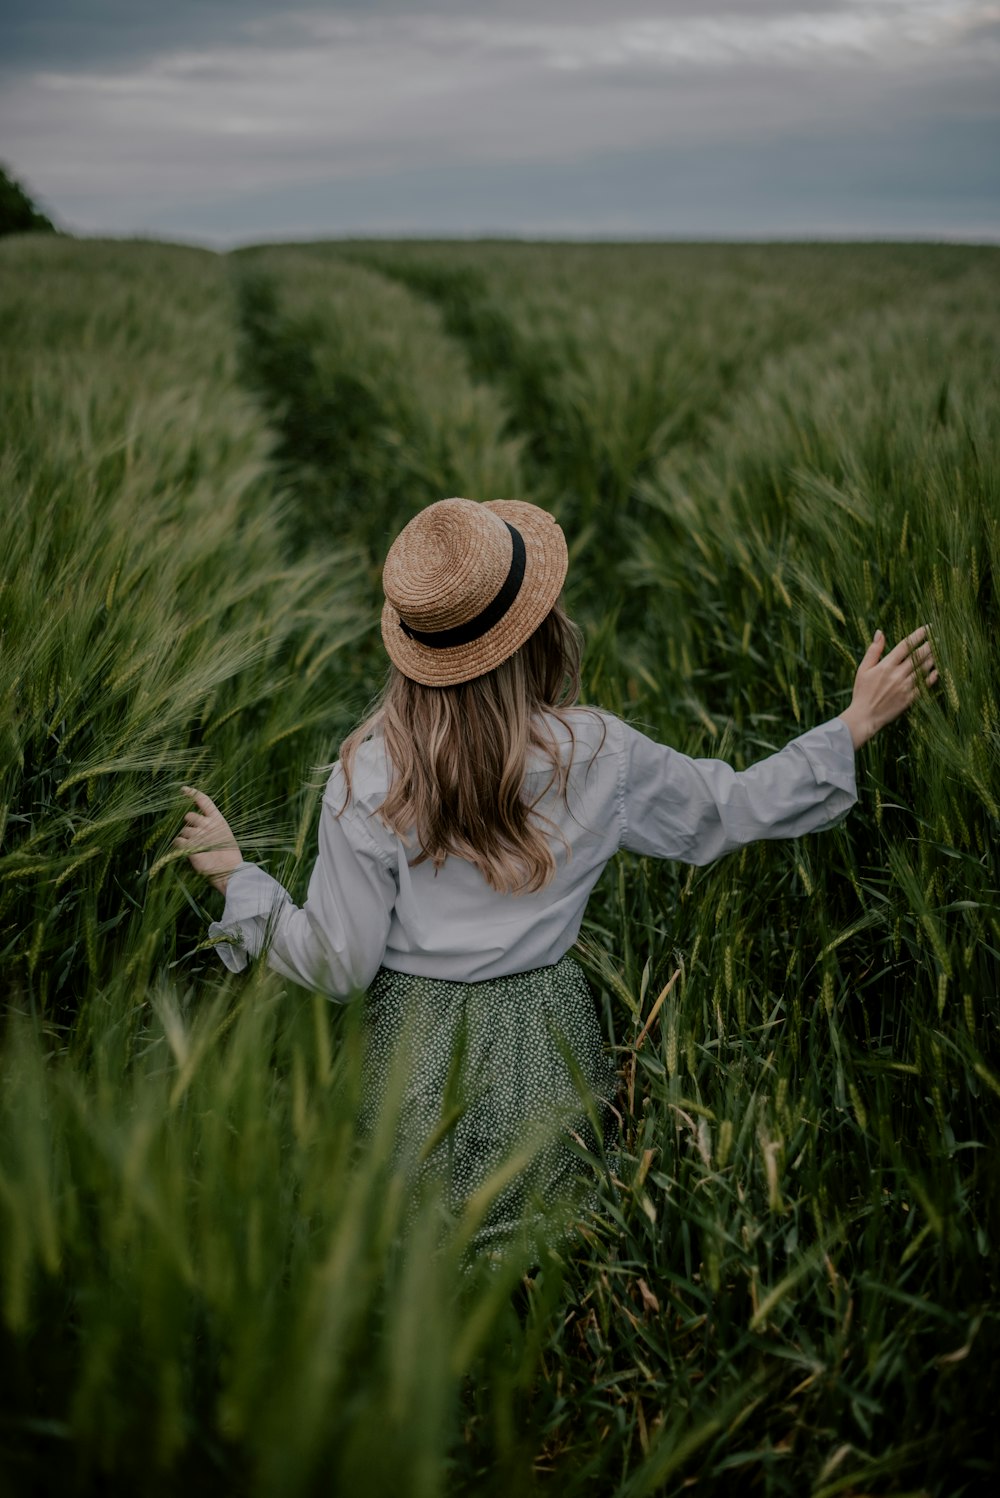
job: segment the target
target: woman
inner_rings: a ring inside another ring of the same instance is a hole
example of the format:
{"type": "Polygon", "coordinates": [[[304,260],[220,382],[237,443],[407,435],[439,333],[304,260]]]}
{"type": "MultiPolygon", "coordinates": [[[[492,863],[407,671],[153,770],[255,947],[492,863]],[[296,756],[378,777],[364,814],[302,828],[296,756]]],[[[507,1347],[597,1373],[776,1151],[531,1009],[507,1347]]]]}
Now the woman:
{"type": "MultiPolygon", "coordinates": [[[[235,972],[263,951],[277,972],[341,1000],[364,991],[369,1070],[364,1119],[372,1123],[406,1033],[401,1134],[426,1141],[439,1126],[458,1077],[463,1101],[436,1152],[457,1210],[497,1164],[559,1117],[593,1148],[587,1115],[609,1114],[610,1079],[592,999],[570,951],[590,892],[608,860],[619,849],[702,865],[755,839],[799,837],[840,822],[855,801],[855,751],[938,677],[923,627],[888,652],[879,631],[858,668],[850,707],[744,772],[659,745],[608,713],[578,706],[580,637],[558,603],[568,567],[564,535],[550,514],[525,502],[452,499],[431,504],[403,529],[385,560],[382,634],[392,669],[378,709],[346,739],[323,796],[317,859],[302,909],[262,868],[244,862],[228,825],[209,798],[197,789],[177,844],[227,898],[222,918],[210,928],[223,961],[235,972]]],[[[547,1197],[573,1180],[578,1158],[561,1135],[540,1148],[534,1181],[547,1197]]],[[[523,1177],[496,1201],[479,1242],[502,1238],[523,1213],[523,1177]]]]}

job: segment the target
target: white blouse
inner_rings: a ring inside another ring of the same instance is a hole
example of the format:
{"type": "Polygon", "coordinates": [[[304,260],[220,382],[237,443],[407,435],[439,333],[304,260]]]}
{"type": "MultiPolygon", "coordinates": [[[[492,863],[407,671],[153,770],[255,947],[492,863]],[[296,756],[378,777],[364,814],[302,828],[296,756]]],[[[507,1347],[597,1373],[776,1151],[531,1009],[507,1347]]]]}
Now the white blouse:
{"type": "MultiPolygon", "coordinates": [[[[557,874],[541,892],[513,895],[494,892],[472,864],[451,855],[437,872],[429,860],[415,867],[407,860],[416,852],[385,827],[377,813],[389,785],[389,771],[382,740],[366,742],[356,755],[352,798],[343,811],[345,784],[339,763],[333,767],[322,801],[318,853],[304,907],[297,908],[284,888],[258,865],[243,863],[230,876],[222,919],[209,927],[223,962],[235,973],[264,950],[271,968],[303,985],[342,1000],[366,988],[381,965],[409,974],[462,981],[480,981],[556,963],[577,938],[589,894],[607,862],[619,849],[701,865],[754,840],[798,837],[839,823],[856,801],[855,760],[850,730],[840,718],[821,724],[741,773],[717,759],[693,759],[650,739],[610,714],[578,707],[568,713],[573,736],[558,719],[550,719],[566,764],[569,760],[568,805],[552,790],[538,804],[538,811],[559,829],[552,842],[557,874]]],[[[527,796],[541,788],[551,771],[542,760],[528,764],[527,796]]]]}

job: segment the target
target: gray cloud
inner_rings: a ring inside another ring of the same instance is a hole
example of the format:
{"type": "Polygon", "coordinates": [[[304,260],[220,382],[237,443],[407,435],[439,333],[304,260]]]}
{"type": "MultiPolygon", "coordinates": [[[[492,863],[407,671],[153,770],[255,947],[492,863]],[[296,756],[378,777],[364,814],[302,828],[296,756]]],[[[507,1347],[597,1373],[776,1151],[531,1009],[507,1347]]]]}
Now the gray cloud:
{"type": "MultiPolygon", "coordinates": [[[[184,220],[184,236],[222,245],[259,240],[355,234],[481,235],[511,233],[588,237],[926,237],[978,240],[996,238],[995,206],[1000,188],[1000,173],[976,123],[933,120],[913,132],[915,155],[929,164],[926,172],[890,138],[873,142],[867,133],[855,130],[833,144],[823,134],[774,143],[766,154],[751,146],[714,143],[664,150],[596,154],[584,161],[561,164],[545,162],[408,169],[376,177],[282,184],[228,196],[221,216],[217,198],[208,192],[167,209],[152,192],[132,203],[132,227],[154,234],[175,234],[178,213],[184,220]],[[942,157],[949,167],[945,189],[937,179],[942,157]],[[958,176],[951,170],[956,157],[965,164],[958,176]]],[[[80,201],[80,213],[105,206],[80,201]]]]}
{"type": "Polygon", "coordinates": [[[22,62],[9,72],[0,103],[0,131],[10,158],[53,206],[80,227],[204,234],[221,239],[282,231],[280,213],[290,213],[303,232],[341,232],[382,226],[434,230],[424,211],[433,202],[439,227],[543,232],[546,199],[553,233],[570,222],[623,232],[684,232],[657,202],[665,182],[684,181],[692,215],[709,210],[690,173],[732,182],[728,231],[714,205],[704,232],[762,233],[765,203],[776,224],[798,222],[807,203],[815,227],[867,213],[874,232],[892,232],[892,212],[902,232],[943,233],[955,219],[956,183],[965,195],[962,216],[1000,235],[1000,209],[983,199],[991,161],[1000,158],[1000,117],[995,86],[1000,53],[1000,5],[977,0],[752,0],[748,3],[641,3],[616,18],[606,4],[440,3],[429,11],[401,3],[316,6],[289,12],[258,0],[179,0],[173,7],[40,1],[19,32],[22,62]],[[803,141],[813,141],[825,166],[817,178],[791,167],[803,141]],[[55,35],[82,26],[85,12],[94,21],[85,47],[61,52],[55,35]],[[420,179],[425,193],[412,208],[408,183],[420,179]],[[749,179],[759,184],[752,203],[736,189],[749,179]],[[487,179],[495,188],[485,202],[474,184],[487,179]],[[100,40],[123,20],[117,43],[100,40]]]}
{"type": "MultiPolygon", "coordinates": [[[[153,56],[163,51],[233,44],[262,21],[288,33],[303,19],[344,18],[399,21],[423,12],[446,18],[502,18],[511,21],[544,15],[583,24],[608,20],[609,0],[436,0],[429,6],[416,6],[413,0],[311,0],[287,8],[269,0],[122,0],[4,0],[0,7],[0,68],[9,72],[27,68],[74,67],[99,61],[106,65],[117,65],[153,56]]],[[[703,16],[769,15],[793,8],[800,12],[829,10],[831,0],[797,0],[793,7],[785,0],[633,0],[627,9],[631,18],[703,16]]]]}

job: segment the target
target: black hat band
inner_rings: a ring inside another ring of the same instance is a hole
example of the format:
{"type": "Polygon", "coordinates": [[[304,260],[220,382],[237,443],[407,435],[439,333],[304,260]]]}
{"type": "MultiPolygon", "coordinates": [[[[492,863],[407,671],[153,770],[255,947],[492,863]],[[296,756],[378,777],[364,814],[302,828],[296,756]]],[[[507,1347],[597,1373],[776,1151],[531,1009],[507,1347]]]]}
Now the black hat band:
{"type": "Polygon", "coordinates": [[[509,610],[519,593],[525,575],[526,551],[522,534],[513,526],[504,521],[512,537],[512,558],[507,578],[494,598],[481,612],[463,624],[452,628],[433,632],[415,630],[400,617],[400,628],[407,637],[416,642],[434,649],[451,648],[468,644],[485,635],[509,610]]]}

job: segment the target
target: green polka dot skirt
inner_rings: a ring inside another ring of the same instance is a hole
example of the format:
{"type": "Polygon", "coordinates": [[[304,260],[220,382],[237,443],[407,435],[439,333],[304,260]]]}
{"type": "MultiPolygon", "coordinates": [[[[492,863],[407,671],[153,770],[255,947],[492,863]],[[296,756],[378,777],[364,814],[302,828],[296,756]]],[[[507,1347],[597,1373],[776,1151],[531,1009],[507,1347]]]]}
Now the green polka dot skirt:
{"type": "Polygon", "coordinates": [[[448,1209],[457,1215],[497,1171],[506,1171],[505,1185],[491,1198],[473,1242],[476,1250],[494,1250],[544,1215],[542,1204],[569,1203],[577,1214],[597,1205],[595,1168],[585,1157],[605,1155],[614,1148],[614,1077],[604,1050],[593,999],[581,969],[566,956],[555,965],[476,983],[426,979],[381,968],[365,998],[366,1075],[360,1122],[364,1132],[374,1132],[385,1107],[398,1112],[397,1150],[423,1180],[432,1175],[441,1184],[448,1209]]]}

